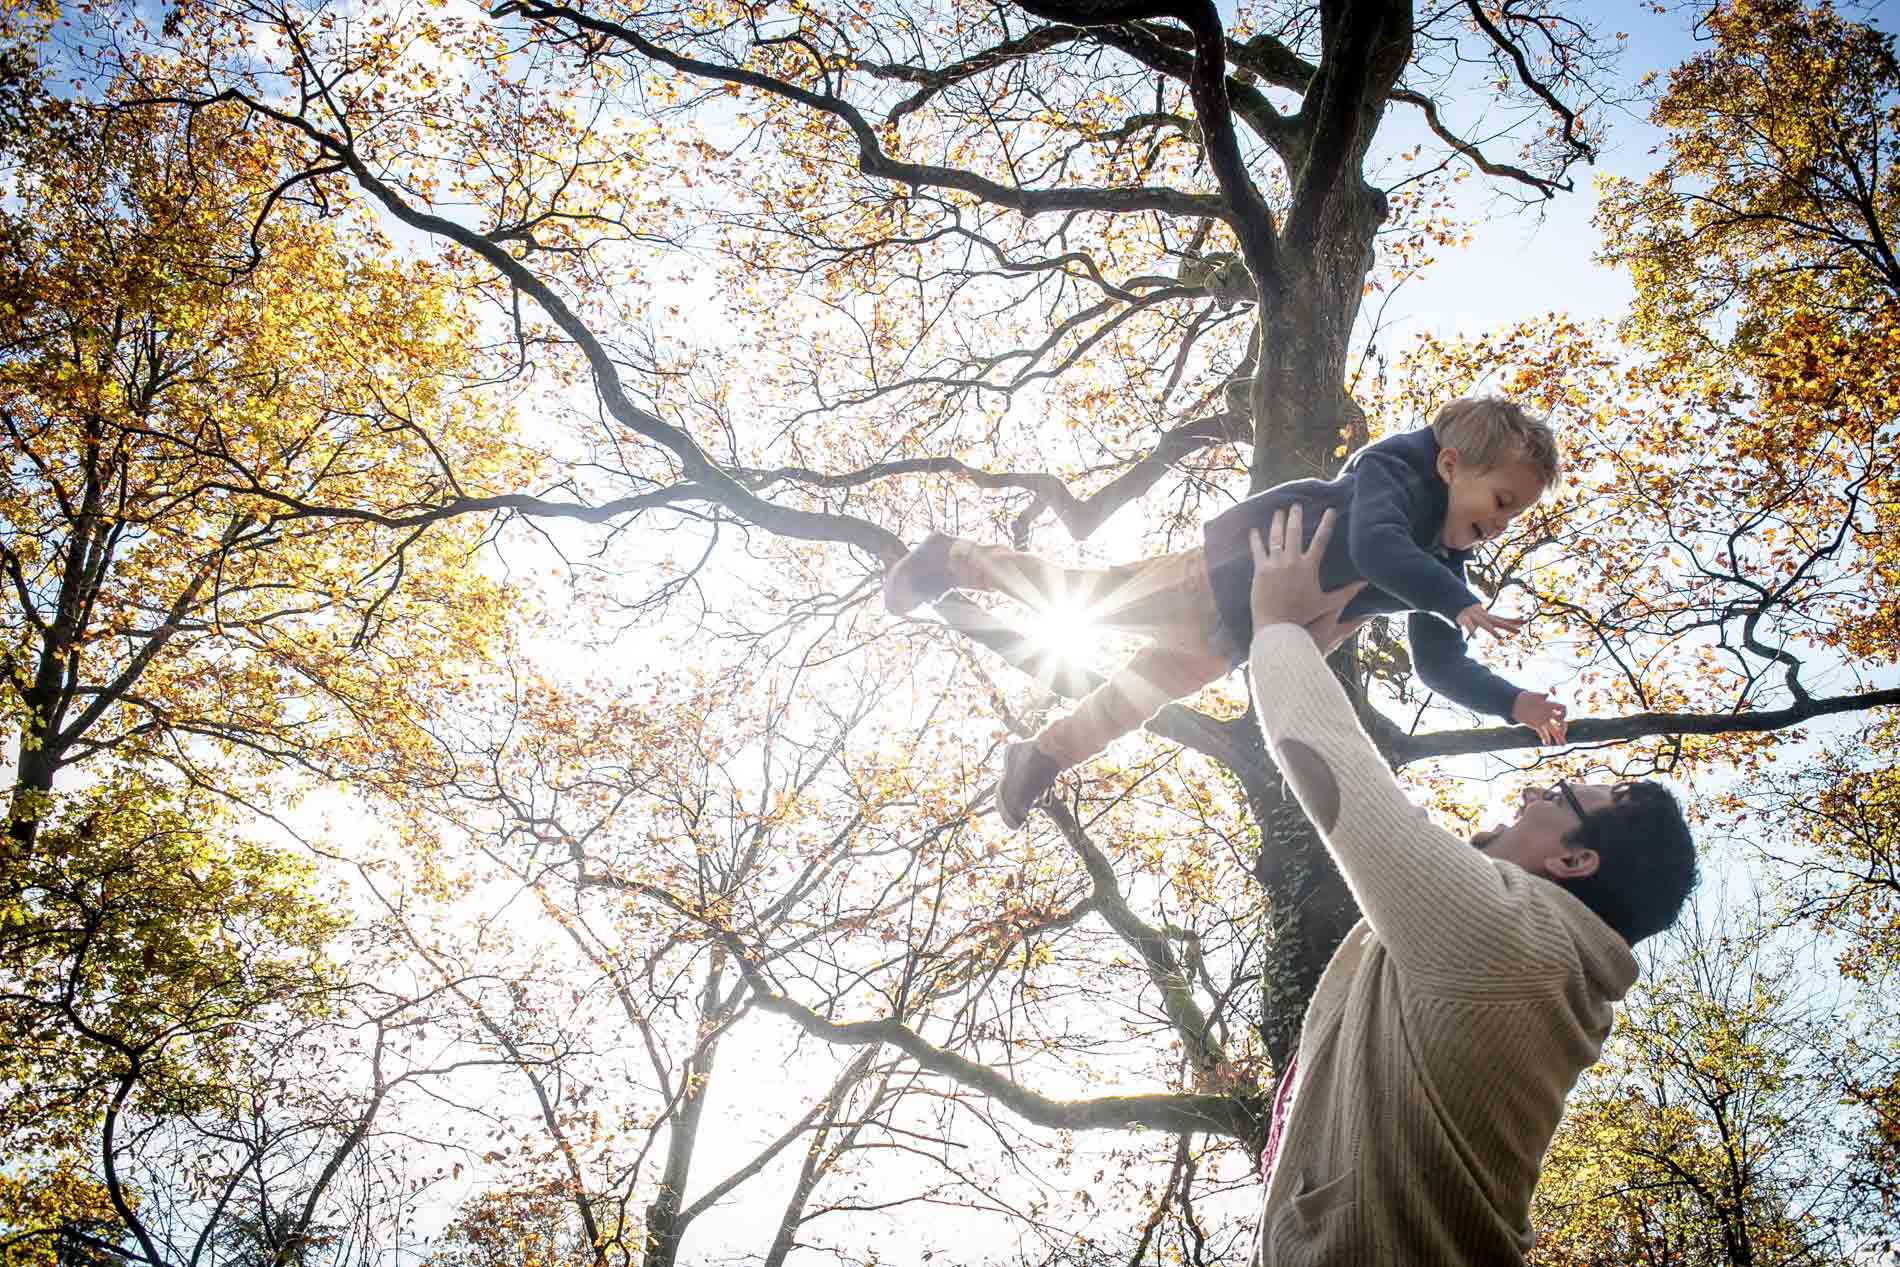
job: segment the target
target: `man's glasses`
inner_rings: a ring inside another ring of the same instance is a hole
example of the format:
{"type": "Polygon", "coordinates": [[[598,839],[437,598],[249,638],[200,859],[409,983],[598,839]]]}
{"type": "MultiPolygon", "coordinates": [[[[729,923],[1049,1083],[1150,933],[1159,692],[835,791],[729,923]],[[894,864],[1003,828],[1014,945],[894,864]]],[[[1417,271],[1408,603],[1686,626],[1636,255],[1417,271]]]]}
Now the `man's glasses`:
{"type": "Polygon", "coordinates": [[[1567,803],[1570,808],[1576,815],[1581,823],[1586,820],[1585,810],[1572,790],[1567,780],[1559,779],[1553,788],[1545,791],[1543,799],[1548,800],[1554,799],[1553,793],[1559,793],[1567,803]]]}

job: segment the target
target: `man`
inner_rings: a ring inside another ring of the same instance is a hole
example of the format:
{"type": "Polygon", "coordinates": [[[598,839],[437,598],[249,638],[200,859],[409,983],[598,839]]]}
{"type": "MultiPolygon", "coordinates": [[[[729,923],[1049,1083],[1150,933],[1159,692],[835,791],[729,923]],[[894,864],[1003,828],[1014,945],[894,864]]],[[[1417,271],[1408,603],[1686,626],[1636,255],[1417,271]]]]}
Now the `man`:
{"type": "Polygon", "coordinates": [[[1250,665],[1259,715],[1271,752],[1344,876],[1364,916],[1333,955],[1308,1006],[1298,1054],[1282,1081],[1256,1262],[1262,1265],[1519,1264],[1533,1241],[1528,1210],[1542,1160],[1575,1080],[1599,1055],[1614,1009],[1638,975],[1631,945],[1673,923],[1697,875],[1693,843],[1675,798],[1657,784],[1557,785],[1524,795],[1514,821],[1460,843],[1408,800],[1365,733],[1318,651],[1354,588],[1321,593],[1317,567],[1332,529],[1330,512],[1304,551],[1297,507],[1271,521],[1267,544],[1255,532],[1250,665]]]}

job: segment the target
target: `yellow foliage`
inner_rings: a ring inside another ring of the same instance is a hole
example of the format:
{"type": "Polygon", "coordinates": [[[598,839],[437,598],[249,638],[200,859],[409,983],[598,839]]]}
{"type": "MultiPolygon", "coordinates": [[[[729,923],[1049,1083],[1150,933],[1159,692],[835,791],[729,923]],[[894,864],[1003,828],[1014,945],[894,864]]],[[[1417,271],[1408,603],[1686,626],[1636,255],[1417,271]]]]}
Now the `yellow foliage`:
{"type": "Polygon", "coordinates": [[[94,1261],[91,1252],[82,1250],[72,1258],[61,1252],[72,1252],[65,1242],[75,1233],[114,1244],[118,1215],[103,1185],[68,1159],[45,1166],[12,1162],[0,1177],[0,1267],[54,1267],[65,1261],[94,1261]]]}
{"type": "Polygon", "coordinates": [[[485,527],[475,517],[428,519],[455,501],[514,487],[537,463],[513,441],[506,403],[475,386],[476,315],[436,266],[394,257],[294,191],[273,192],[272,150],[232,112],[206,112],[190,126],[157,109],[91,112],[71,106],[61,127],[15,139],[23,169],[16,203],[0,213],[0,298],[15,314],[0,345],[0,407],[9,459],[0,483],[0,554],[12,579],[3,598],[13,639],[0,711],[22,731],[29,788],[86,753],[196,765],[213,757],[260,773],[293,761],[322,774],[400,783],[431,758],[424,727],[491,648],[512,597],[470,557],[485,527]]]}

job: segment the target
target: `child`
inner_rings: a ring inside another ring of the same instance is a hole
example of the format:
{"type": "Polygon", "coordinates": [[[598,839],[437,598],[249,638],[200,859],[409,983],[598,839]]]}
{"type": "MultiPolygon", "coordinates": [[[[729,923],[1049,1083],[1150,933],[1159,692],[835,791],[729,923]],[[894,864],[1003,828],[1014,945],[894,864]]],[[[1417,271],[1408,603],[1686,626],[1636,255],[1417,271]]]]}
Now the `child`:
{"type": "Polygon", "coordinates": [[[956,587],[1003,592],[1032,605],[1081,600],[1096,623],[1146,635],[1151,643],[1067,714],[1048,723],[1033,740],[1008,744],[997,792],[998,814],[1008,828],[1019,828],[1061,771],[1090,758],[1174,699],[1185,697],[1225,674],[1244,657],[1251,640],[1249,532],[1266,530],[1274,512],[1296,503],[1309,507],[1308,538],[1326,508],[1335,510],[1338,525],[1322,561],[1321,584],[1330,590],[1363,578],[1369,583],[1344,609],[1328,640],[1336,645],[1372,615],[1409,610],[1408,634],[1415,668],[1425,685],[1459,703],[1531,727],[1546,744],[1563,742],[1566,708],[1543,693],[1520,689],[1469,658],[1464,635],[1483,629],[1495,636],[1517,632],[1523,620],[1492,615],[1464,583],[1464,565],[1479,542],[1499,535],[1514,517],[1536,502],[1560,472],[1558,450],[1549,426],[1507,400],[1467,397],[1442,407],[1430,426],[1388,437],[1353,454],[1336,479],[1287,482],[1242,501],[1204,524],[1203,547],[1106,570],[1069,570],[1023,553],[933,534],[890,568],[883,583],[886,606],[900,616],[956,587]]]}

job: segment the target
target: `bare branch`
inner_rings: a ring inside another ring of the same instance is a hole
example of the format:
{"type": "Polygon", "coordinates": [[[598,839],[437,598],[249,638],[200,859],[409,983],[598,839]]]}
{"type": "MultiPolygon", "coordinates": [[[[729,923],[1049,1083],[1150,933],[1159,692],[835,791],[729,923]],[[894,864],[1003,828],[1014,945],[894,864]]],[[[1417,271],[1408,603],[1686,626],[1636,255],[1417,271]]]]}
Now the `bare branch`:
{"type": "Polygon", "coordinates": [[[1030,215],[1056,211],[1088,210],[1114,212],[1158,211],[1176,215],[1216,215],[1226,219],[1229,211],[1220,199],[1155,187],[1127,188],[1025,189],[1004,185],[961,169],[898,161],[884,152],[874,127],[854,106],[829,92],[814,92],[766,75],[685,56],[648,41],[632,28],[542,0],[516,0],[495,10],[496,17],[518,14],[540,23],[566,22],[591,33],[619,40],[643,56],[679,72],[768,92],[834,117],[845,124],[858,144],[860,167],[866,175],[916,186],[955,189],[1030,215]]]}
{"type": "Polygon", "coordinates": [[[1536,176],[1522,168],[1491,160],[1474,144],[1452,133],[1442,122],[1435,100],[1427,95],[1407,89],[1396,89],[1390,94],[1392,100],[1415,106],[1423,113],[1428,126],[1437,136],[1484,174],[1530,185],[1548,199],[1557,193],[1575,191],[1572,179],[1553,180],[1536,176]]]}
{"type": "Polygon", "coordinates": [[[1237,1096],[1197,1094],[1157,1094],[1057,1100],[1029,1090],[990,1067],[934,1045],[896,1019],[836,1023],[772,989],[770,981],[744,957],[740,946],[733,946],[759,1007],[790,1018],[809,1034],[840,1045],[891,1044],[924,1067],[994,1099],[1027,1121],[1046,1127],[1071,1130],[1116,1129],[1143,1126],[1174,1132],[1204,1131],[1244,1139],[1259,1129],[1256,1116],[1237,1096]]]}
{"type": "Polygon", "coordinates": [[[1019,6],[1044,19],[1090,26],[1112,25],[1163,17],[1173,18],[1187,25],[1194,34],[1194,66],[1189,82],[1210,163],[1231,211],[1224,215],[1239,240],[1248,269],[1263,293],[1278,293],[1284,284],[1278,260],[1279,245],[1274,215],[1246,167],[1235,132],[1226,71],[1227,43],[1217,7],[1211,2],[1144,3],[1139,0],[1018,0],[1019,6]]]}
{"type": "MultiPolygon", "coordinates": [[[[1900,706],[1900,687],[1824,698],[1806,698],[1785,708],[1734,713],[1641,713],[1615,718],[1573,720],[1568,726],[1568,742],[1573,745],[1623,742],[1647,737],[1751,733],[1777,730],[1829,715],[1900,706]]],[[[1396,766],[1425,758],[1509,750],[1539,745],[1535,733],[1524,727],[1492,727],[1458,731],[1443,731],[1407,736],[1395,732],[1378,736],[1396,766]]]]}
{"type": "Polygon", "coordinates": [[[1466,7],[1474,22],[1513,62],[1521,83],[1543,101],[1563,122],[1563,138],[1573,151],[1588,161],[1594,162],[1597,150],[1577,132],[1577,113],[1559,100],[1551,89],[1536,77],[1522,48],[1492,20],[1485,10],[1482,0],[1466,0],[1466,7]]]}
{"type": "Polygon", "coordinates": [[[858,62],[859,67],[876,76],[921,84],[919,91],[894,107],[887,116],[887,122],[893,125],[927,105],[932,98],[948,86],[987,72],[1006,62],[1054,49],[1083,37],[1083,32],[1076,28],[1056,25],[1034,29],[1021,36],[1001,42],[939,71],[899,64],[858,62]]]}
{"type": "Polygon", "coordinates": [[[1095,844],[1067,806],[1051,800],[1048,811],[1066,840],[1084,864],[1093,886],[1093,906],[1116,933],[1139,955],[1150,981],[1161,994],[1165,1010],[1195,1069],[1204,1077],[1227,1059],[1213,1033],[1210,1021],[1194,996],[1193,984],[1165,932],[1143,921],[1130,907],[1107,855],[1095,844]]]}

